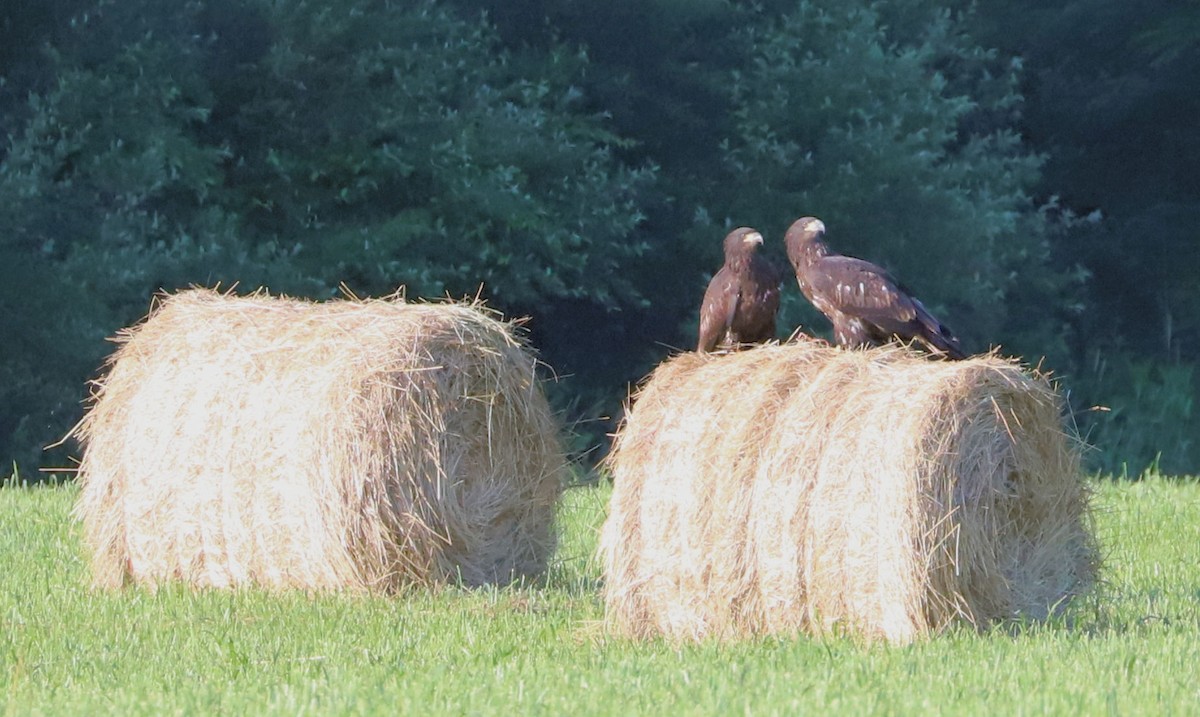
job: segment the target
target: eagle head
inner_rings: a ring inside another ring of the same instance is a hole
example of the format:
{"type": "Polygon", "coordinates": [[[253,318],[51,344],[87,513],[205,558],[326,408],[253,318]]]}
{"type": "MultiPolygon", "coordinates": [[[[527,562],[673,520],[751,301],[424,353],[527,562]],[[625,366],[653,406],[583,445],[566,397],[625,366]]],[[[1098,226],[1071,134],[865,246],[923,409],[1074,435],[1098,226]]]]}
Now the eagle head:
{"type": "Polygon", "coordinates": [[[824,235],[826,228],[823,222],[819,218],[808,216],[796,220],[791,226],[788,231],[789,235],[795,232],[805,236],[816,237],[818,238],[824,235]]]}
{"type": "Polygon", "coordinates": [[[763,237],[760,232],[748,227],[740,227],[727,234],[723,244],[724,251],[727,258],[752,253],[757,250],[763,243],[763,237]]]}
{"type": "Polygon", "coordinates": [[[799,219],[792,223],[785,235],[785,241],[788,257],[793,266],[798,266],[826,254],[828,250],[823,241],[826,229],[824,223],[816,217],[808,216],[799,219]]]}

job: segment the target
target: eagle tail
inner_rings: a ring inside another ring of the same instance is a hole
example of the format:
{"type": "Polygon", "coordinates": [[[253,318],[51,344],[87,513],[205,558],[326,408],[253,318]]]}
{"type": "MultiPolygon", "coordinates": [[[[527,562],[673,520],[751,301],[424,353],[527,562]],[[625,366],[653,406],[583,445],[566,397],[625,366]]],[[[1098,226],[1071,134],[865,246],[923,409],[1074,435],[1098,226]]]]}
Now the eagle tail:
{"type": "Polygon", "coordinates": [[[915,297],[913,301],[917,312],[917,320],[920,326],[920,339],[932,348],[944,354],[949,358],[955,360],[962,360],[968,357],[961,348],[957,338],[949,328],[935,318],[915,297]]]}

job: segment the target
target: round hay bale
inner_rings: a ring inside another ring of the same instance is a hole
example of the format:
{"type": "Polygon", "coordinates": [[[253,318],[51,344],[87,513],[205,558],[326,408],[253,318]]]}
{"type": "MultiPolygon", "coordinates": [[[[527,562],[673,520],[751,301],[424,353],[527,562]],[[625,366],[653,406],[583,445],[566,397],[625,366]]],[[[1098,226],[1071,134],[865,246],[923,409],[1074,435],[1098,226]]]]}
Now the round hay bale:
{"type": "Polygon", "coordinates": [[[460,581],[472,586],[540,575],[555,544],[554,519],[566,467],[559,429],[536,378],[535,360],[510,326],[472,305],[407,303],[401,299],[314,303],[259,294],[240,298],[201,289],[163,297],[143,324],[124,331],[87,414],[74,432],[85,448],[78,473],[82,488],[75,510],[91,547],[94,582],[103,587],[177,580],[197,586],[227,587],[251,583],[275,587],[392,591],[406,585],[460,581]]]}
{"type": "Polygon", "coordinates": [[[841,632],[902,644],[961,620],[980,627],[1012,617],[1041,619],[1094,582],[1097,556],[1076,442],[1063,431],[1061,399],[1047,379],[1027,372],[1014,362],[991,356],[961,361],[933,361],[897,347],[846,352],[813,340],[722,355],[681,354],[659,366],[639,391],[608,459],[615,487],[601,538],[607,620],[616,632],[636,637],[729,638],[749,635],[841,632]]]}

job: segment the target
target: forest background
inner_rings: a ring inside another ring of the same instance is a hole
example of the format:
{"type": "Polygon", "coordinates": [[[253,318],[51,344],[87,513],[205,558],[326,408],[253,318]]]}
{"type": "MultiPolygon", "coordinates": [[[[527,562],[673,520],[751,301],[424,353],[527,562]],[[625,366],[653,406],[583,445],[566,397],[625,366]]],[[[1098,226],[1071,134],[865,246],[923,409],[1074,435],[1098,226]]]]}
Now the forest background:
{"type": "MultiPolygon", "coordinates": [[[[386,295],[404,284],[408,297],[481,296],[508,316],[528,316],[531,341],[559,377],[548,390],[575,432],[574,449],[587,462],[599,458],[632,384],[673,351],[693,347],[699,298],[720,261],[720,239],[734,225],[758,227],[781,266],[783,230],[799,215],[820,216],[836,249],[885,264],[978,352],[995,346],[1058,375],[1095,469],[1136,476],[1149,465],[1173,474],[1200,471],[1196,376],[1200,331],[1200,97],[1200,5],[1181,1],[1139,4],[1116,0],[963,2],[834,0],[614,0],[600,4],[560,0],[188,0],[15,0],[0,11],[0,471],[36,480],[40,470],[69,466],[77,445],[45,450],[75,423],[116,331],[144,316],[154,292],[193,285],[256,288],[315,298],[386,295]]],[[[827,326],[788,281],[780,327],[826,334],[827,326]]]]}

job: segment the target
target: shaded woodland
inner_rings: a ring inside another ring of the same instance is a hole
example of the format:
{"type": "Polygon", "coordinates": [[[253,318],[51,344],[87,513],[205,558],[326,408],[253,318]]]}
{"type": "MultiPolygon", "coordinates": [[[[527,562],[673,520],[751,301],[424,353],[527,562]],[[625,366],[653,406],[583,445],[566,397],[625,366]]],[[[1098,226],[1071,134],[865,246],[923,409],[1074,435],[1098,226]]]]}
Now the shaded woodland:
{"type": "MultiPolygon", "coordinates": [[[[113,346],[105,339],[143,315],[154,292],[193,285],[256,288],[315,298],[388,294],[403,284],[409,297],[481,296],[510,316],[530,316],[531,339],[559,377],[549,391],[575,431],[575,450],[588,461],[601,454],[629,387],[674,350],[694,346],[698,304],[730,226],[751,225],[767,236],[767,252],[782,265],[782,232],[796,216],[819,215],[839,251],[872,259],[895,272],[977,352],[994,346],[1058,374],[1097,469],[1136,474],[1150,464],[1174,473],[1199,470],[1196,359],[1200,343],[1200,136],[1195,78],[1200,67],[1200,6],[1180,1],[1138,7],[1110,0],[1063,2],[806,1],[622,0],[601,4],[551,0],[199,0],[168,4],[134,0],[47,0],[9,3],[0,12],[0,315],[0,461],[33,480],[41,467],[70,466],[71,445],[44,451],[78,420],[87,387],[113,346]]],[[[785,288],[780,335],[798,327],[822,335],[828,327],[789,281],[785,288]]]]}

